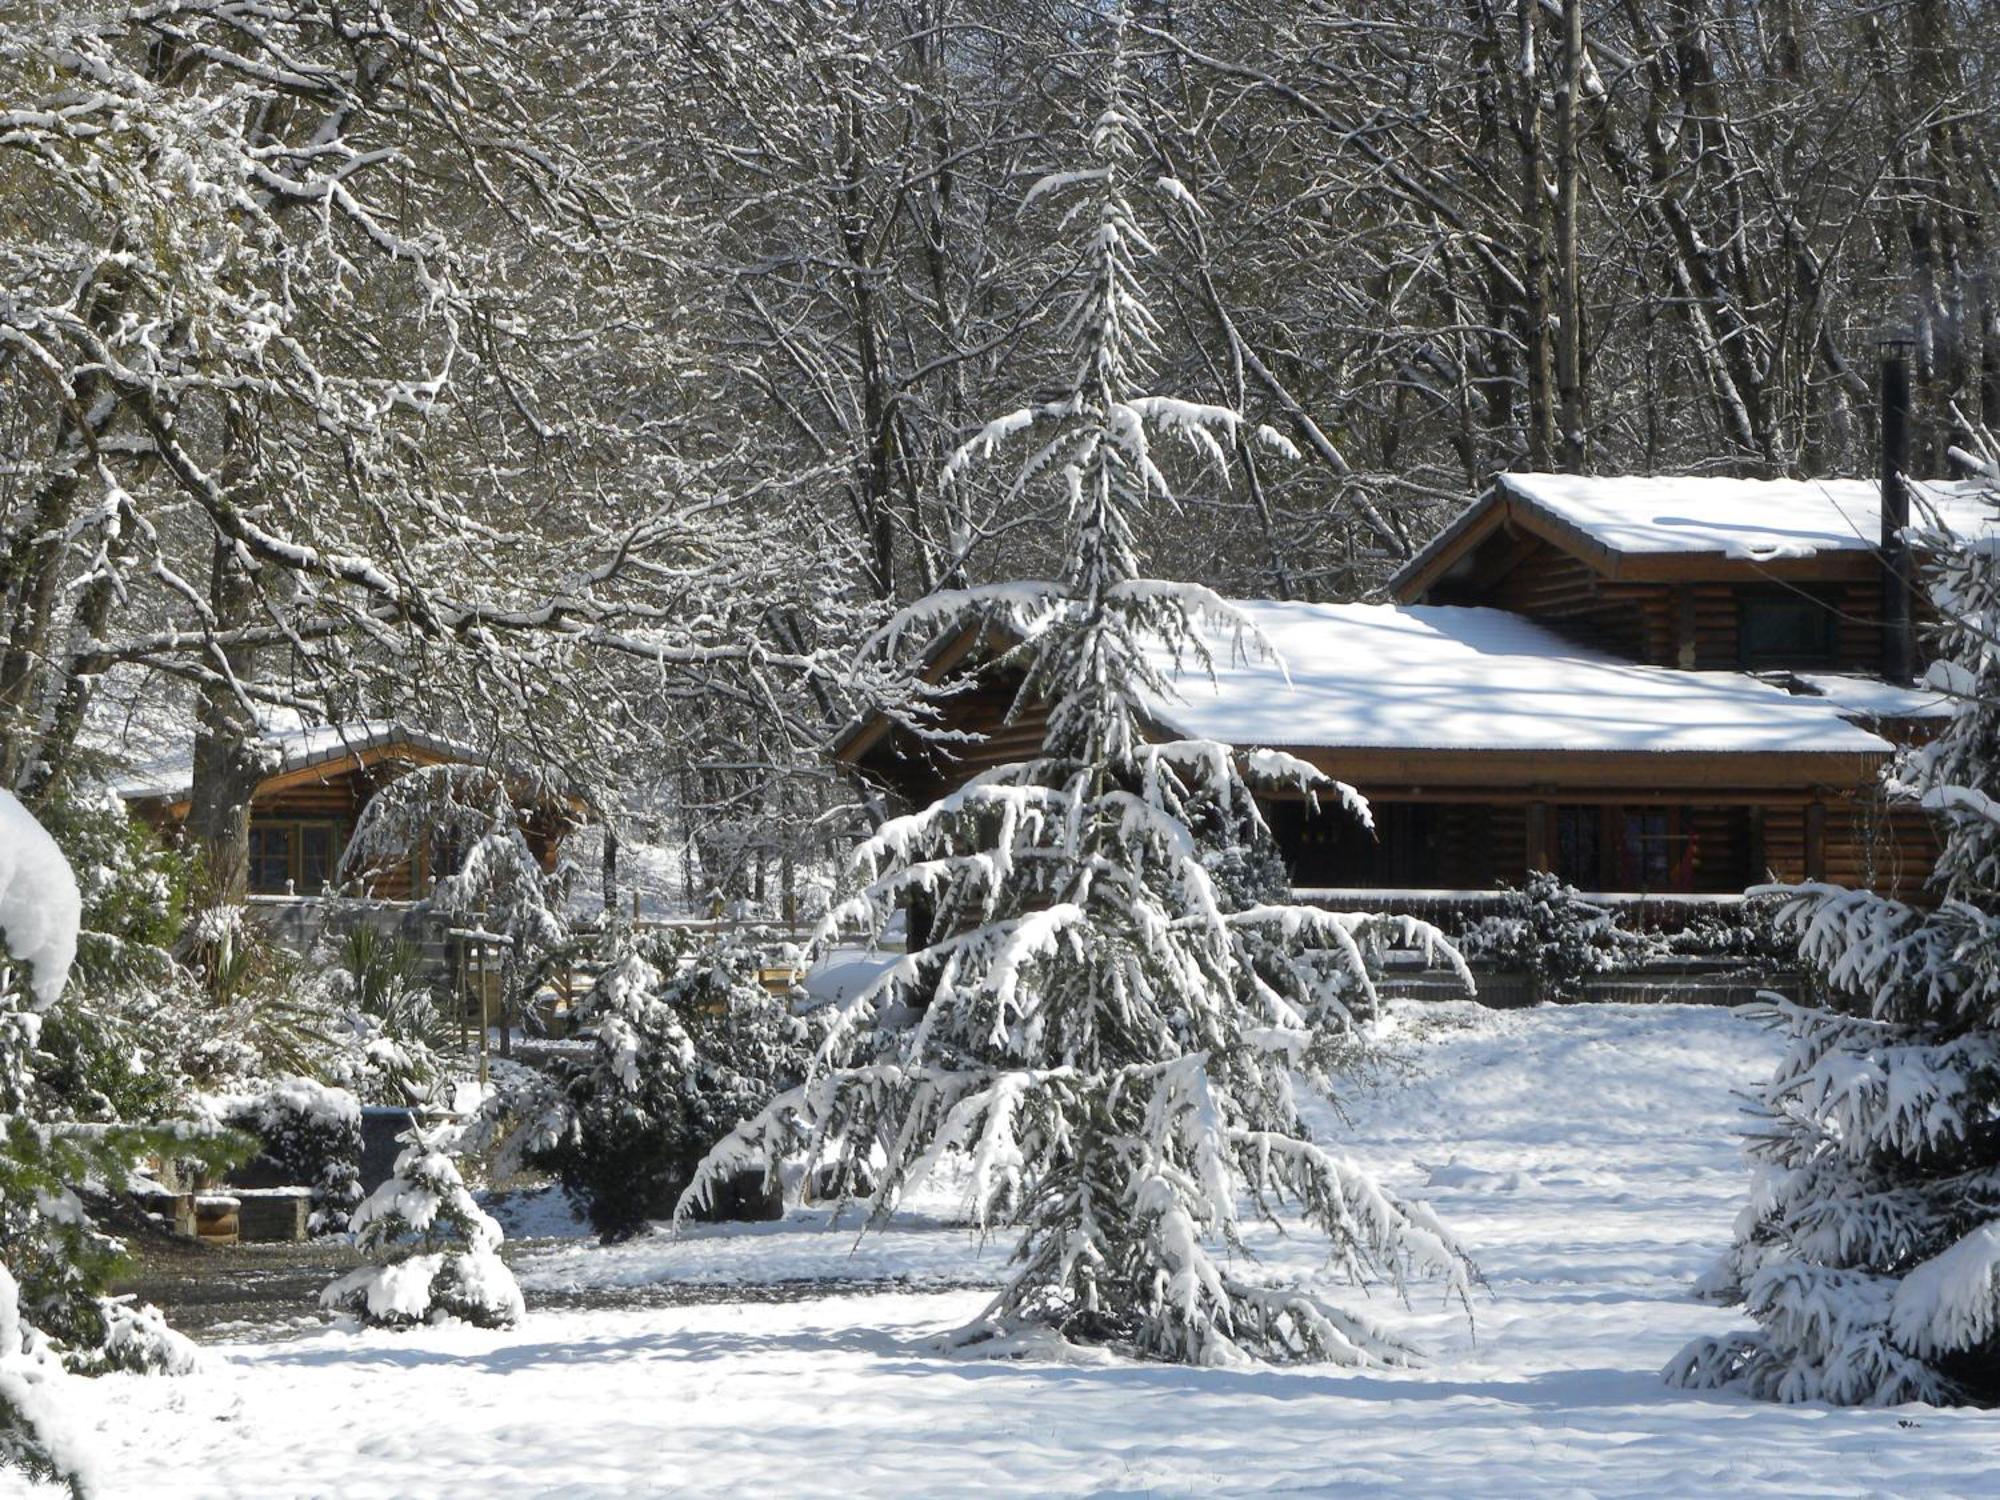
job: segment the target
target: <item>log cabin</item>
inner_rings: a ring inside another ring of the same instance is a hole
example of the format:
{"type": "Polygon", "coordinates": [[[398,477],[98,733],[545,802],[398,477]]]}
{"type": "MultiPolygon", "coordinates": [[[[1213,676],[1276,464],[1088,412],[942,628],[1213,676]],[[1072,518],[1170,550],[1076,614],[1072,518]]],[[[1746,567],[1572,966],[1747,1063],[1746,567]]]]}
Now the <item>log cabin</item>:
{"type": "MultiPolygon", "coordinates": [[[[1897,556],[1909,516],[1873,482],[1504,474],[1391,579],[1387,604],[1239,602],[1265,649],[1217,643],[1213,672],[1180,671],[1173,700],[1150,706],[1151,731],[1287,750],[1361,790],[1373,808],[1373,832],[1339,810],[1273,797],[1263,807],[1301,898],[1337,902],[1363,892],[1377,905],[1462,903],[1546,869],[1585,891],[1661,905],[1772,880],[1826,879],[1917,897],[1937,851],[1922,812],[1884,796],[1880,774],[1900,744],[1924,739],[1949,712],[1941,697],[1916,685],[1909,569],[1897,556]]],[[[851,727],[834,755],[902,805],[921,805],[984,767],[1033,754],[1044,717],[987,665],[1000,655],[990,634],[967,630],[931,656],[925,676],[956,689],[940,698],[941,727],[983,737],[942,747],[878,715],[851,727]]],[[[1908,483],[1920,521],[1983,536],[1997,523],[1972,486],[1908,483]]]]}
{"type": "MultiPolygon", "coordinates": [[[[491,759],[472,748],[389,720],[340,725],[275,728],[261,736],[274,767],[253,793],[250,812],[248,890],[252,896],[317,896],[341,879],[341,862],[364,807],[379,788],[416,767],[444,764],[486,765],[491,759]]],[[[192,785],[191,752],[152,761],[114,785],[134,814],[171,835],[187,816],[192,785]]],[[[368,870],[353,880],[363,894],[380,901],[409,900],[427,893],[437,877],[454,872],[461,854],[434,837],[424,841],[410,858],[368,870]]],[[[568,820],[565,810],[539,807],[529,810],[522,831],[535,855],[551,870],[568,820]]]]}

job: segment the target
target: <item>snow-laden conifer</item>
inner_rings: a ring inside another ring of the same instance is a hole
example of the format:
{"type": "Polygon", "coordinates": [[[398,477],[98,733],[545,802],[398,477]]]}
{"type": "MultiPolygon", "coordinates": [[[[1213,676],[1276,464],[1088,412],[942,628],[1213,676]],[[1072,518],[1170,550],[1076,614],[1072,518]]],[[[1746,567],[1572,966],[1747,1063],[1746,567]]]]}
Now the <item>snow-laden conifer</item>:
{"type": "Polygon", "coordinates": [[[0,1465],[65,1484],[78,1496],[87,1492],[89,1447],[63,1410],[65,1382],[70,1374],[119,1370],[184,1373],[196,1363],[192,1344],[166,1327],[155,1308],[108,1295],[108,1284],[123,1262],[123,1245],[96,1228],[77,1189],[121,1183],[144,1155],[199,1160],[218,1168],[233,1154],[214,1129],[189,1122],[134,1125],[87,1122],[43,1113],[52,1102],[39,1089],[35,1070],[44,1023],[64,997],[76,958],[84,905],[68,859],[43,827],[9,792],[0,788],[0,1465]]]}
{"type": "Polygon", "coordinates": [[[679,951],[672,937],[626,932],[618,934],[619,953],[584,999],[577,1020],[595,1033],[595,1045],[586,1057],[562,1056],[550,1062],[539,1097],[527,1103],[502,1099],[499,1106],[526,1119],[515,1150],[527,1164],[551,1172],[606,1240],[624,1239],[668,1212],[709,1149],[779,1092],[800,1082],[811,1055],[809,1025],[758,981],[756,952],[733,942],[691,952],[679,951]]]}
{"type": "Polygon", "coordinates": [[[1357,794],[1294,758],[1210,742],[1148,738],[1148,708],[1170,697],[1174,661],[1205,664],[1211,639],[1236,640],[1241,622],[1208,590],[1141,578],[1133,527],[1147,507],[1172,505],[1160,439],[1176,439],[1219,466],[1243,419],[1235,410],[1144,393],[1156,326],[1140,292],[1139,264],[1153,250],[1132,205],[1143,178],[1130,86],[1114,53],[1104,108],[1086,129],[1087,165],[1042,179],[1028,200],[1074,196],[1066,220],[1083,234],[1065,337],[1076,362],[1064,393],[991,422],[946,467],[948,485],[1007,443],[1029,445],[1013,488],[1053,482],[1068,506],[1067,565],[1059,583],[952,591],[903,611],[884,632],[886,646],[999,624],[1018,640],[1000,664],[1020,670],[1019,711],[1047,705],[1047,729],[1037,758],[987,771],[924,811],[889,821],[857,852],[857,891],[828,919],[827,933],[855,923],[879,935],[897,912],[916,912],[909,952],[843,1006],[811,1075],[711,1152],[682,1210],[734,1169],[803,1148],[873,1184],[868,1204],[878,1220],[946,1161],[963,1170],[968,1205],[983,1227],[1020,1226],[1011,1274],[970,1336],[1045,1330],[1154,1357],[1211,1364],[1257,1357],[1369,1364],[1407,1359],[1405,1345],[1310,1286],[1262,1279],[1241,1237],[1246,1202],[1261,1216],[1289,1206],[1327,1239],[1331,1268],[1356,1278],[1434,1273],[1462,1297],[1472,1274],[1465,1257],[1425,1206],[1392,1196],[1349,1159],[1309,1137],[1297,1090],[1326,1083],[1328,1051],[1376,1002],[1369,959],[1388,941],[1450,951],[1423,923],[1293,906],[1246,777],[1367,814],[1357,794]]]}
{"type": "Polygon", "coordinates": [[[376,1262],[346,1274],[323,1289],[319,1298],[324,1307],[351,1313],[366,1323],[393,1328],[458,1319],[484,1327],[510,1327],[524,1315],[523,1301],[515,1279],[497,1252],[504,1235],[496,1222],[475,1204],[446,1148],[443,1135],[414,1126],[400,1138],[407,1143],[396,1161],[394,1175],[371,1193],[354,1212],[349,1226],[362,1250],[376,1262]]]}
{"type": "Polygon", "coordinates": [[[1742,1300],[1757,1329],[1689,1345],[1667,1369],[1669,1380],[1693,1386],[1738,1384],[1765,1398],[1857,1404],[2000,1400],[2000,757],[2000,543],[1938,537],[1933,593],[1941,617],[1932,680],[1957,700],[1949,728],[1899,762],[1897,790],[1919,798],[1945,832],[1933,879],[1934,910],[1823,883],[1798,887],[1778,915],[1817,989],[1816,1003],[1775,1006],[1791,1046],[1760,1095],[1747,1149],[1757,1167],[1750,1201],[1739,1216],[1735,1243],[1699,1289],[1721,1300],[1742,1300]]]}

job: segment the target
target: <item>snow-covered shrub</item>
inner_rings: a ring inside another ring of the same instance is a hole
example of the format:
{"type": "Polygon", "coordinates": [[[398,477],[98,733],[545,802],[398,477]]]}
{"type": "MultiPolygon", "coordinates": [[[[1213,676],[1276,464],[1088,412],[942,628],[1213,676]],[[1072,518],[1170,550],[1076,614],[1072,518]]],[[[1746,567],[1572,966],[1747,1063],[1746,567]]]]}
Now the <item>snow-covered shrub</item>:
{"type": "Polygon", "coordinates": [[[2000,547],[1992,540],[1946,542],[1932,588],[1941,621],[1932,681],[1955,697],[1956,714],[1937,740],[1902,757],[1894,785],[1918,798],[1942,825],[1943,848],[1933,876],[1934,910],[1821,883],[1795,888],[1777,917],[1821,996],[1816,1005],[1777,1004],[1769,1016],[1789,1033],[1790,1047],[1761,1093],[1747,1148],[1756,1172],[1730,1251],[1698,1288],[1719,1300],[1742,1301],[1756,1328],[1691,1344],[1667,1368],[1668,1379],[1687,1386],[1737,1385],[1768,1399],[1841,1403],[2000,1402],[2000,547]]]}
{"type": "Polygon", "coordinates": [[[207,1090],[222,1093],[244,1091],[267,1079],[297,1075],[318,1076],[325,1071],[336,1049],[336,1016],[327,999],[325,976],[320,969],[244,919],[241,907],[199,909],[193,913],[180,945],[181,953],[194,955],[192,968],[204,993],[203,1030],[196,1042],[190,1070],[207,1090]]]}
{"type": "Polygon", "coordinates": [[[186,916],[192,862],[162,844],[152,830],[128,818],[122,800],[103,788],[76,786],[37,814],[77,872],[81,904],[77,954],[65,1003],[47,1013],[40,1033],[35,1070],[40,1114],[104,1122],[157,1119],[189,1110],[196,1081],[192,1071],[209,1030],[200,989],[172,954],[186,916]]]}
{"type": "Polygon", "coordinates": [[[310,1232],[316,1235],[344,1232],[361,1194],[359,1175],[363,1145],[359,1102],[352,1092],[300,1076],[277,1080],[253,1096],[228,1100],[223,1111],[226,1124],[253,1134],[262,1142],[262,1156],[283,1183],[311,1188],[310,1232]]]}
{"type": "Polygon", "coordinates": [[[77,1191],[86,1182],[121,1184],[134,1163],[148,1154],[196,1157],[218,1165],[231,1154],[229,1142],[198,1126],[82,1124],[37,1113],[44,1101],[34,1073],[38,1040],[68,981],[77,949],[83,900],[60,848],[11,794],[0,789],[0,1458],[79,1489],[81,1455],[61,1429],[59,1393],[65,1371],[185,1369],[192,1352],[154,1313],[105,1294],[123,1247],[94,1227],[77,1191]]]}
{"type": "Polygon", "coordinates": [[[1458,938],[1459,948],[1467,960],[1530,973],[1541,999],[1564,1002],[1581,998],[1588,977],[1632,967],[1661,951],[1656,939],[1622,928],[1611,911],[1588,900],[1554,873],[1532,871],[1520,887],[1506,890],[1497,910],[1468,925],[1458,938]]]}
{"type": "Polygon", "coordinates": [[[1666,935],[1660,943],[1666,955],[1733,960],[1755,967],[1792,969],[1797,963],[1796,945],[1779,928],[1775,919],[1781,903],[1771,897],[1754,897],[1740,903],[1698,907],[1679,930],[1666,935]]]}
{"type": "MultiPolygon", "coordinates": [[[[1254,650],[1228,606],[1206,589],[1140,578],[1134,535],[1148,508],[1172,503],[1162,466],[1170,436],[1221,465],[1235,443],[1289,446],[1226,409],[1142,393],[1154,324],[1139,294],[1139,257],[1151,248],[1132,206],[1144,174],[1121,50],[1110,59],[1108,104],[1087,130],[1088,162],[1044,180],[1029,195],[1083,193],[1065,221],[1079,225],[1064,393],[993,422],[946,465],[947,483],[961,483],[972,460],[1025,433],[1030,449],[1012,488],[1050,479],[1069,514],[1061,581],[947,591],[898,614],[881,643],[916,651],[963,631],[1019,640],[996,666],[1021,672],[1020,703],[1049,706],[1038,756],[984,771],[925,811],[886,821],[856,854],[853,892],[822,928],[823,941],[850,924],[879,937],[900,912],[922,906],[909,951],[841,1005],[809,1075],[712,1151],[679,1207],[686,1214],[739,1169],[801,1152],[853,1166],[882,1162],[867,1207],[877,1220],[946,1162],[962,1169],[966,1206],[986,1225],[1020,1228],[1008,1280],[968,1336],[1056,1336],[1189,1363],[1318,1358],[1362,1365],[1410,1358],[1402,1342],[1303,1284],[1257,1277],[1238,1228],[1244,1201],[1267,1213],[1287,1205],[1330,1242],[1332,1265],[1351,1274],[1436,1274],[1462,1295],[1472,1268],[1425,1206],[1393,1197],[1350,1160],[1312,1140],[1298,1109],[1300,1085],[1331,1087],[1314,1056],[1375,1006],[1372,960],[1381,945],[1405,940],[1455,960],[1440,935],[1419,922],[1290,906],[1280,883],[1259,879],[1263,823],[1246,778],[1366,812],[1354,792],[1293,757],[1202,741],[1146,742],[1149,707],[1172,697],[1170,658],[1200,669],[1212,634],[1254,650]]],[[[1167,192],[1167,212],[1192,212],[1185,193],[1167,192]]]]}
{"type": "Polygon", "coordinates": [[[20,1289],[5,1265],[0,1263],[0,1466],[18,1469],[35,1481],[63,1484],[81,1500],[90,1464],[90,1448],[82,1433],[70,1428],[62,1406],[63,1388],[69,1376],[45,1336],[22,1315],[20,1289]]]}
{"type": "Polygon", "coordinates": [[[504,1235],[496,1222],[475,1204],[445,1146],[444,1137],[414,1127],[399,1138],[407,1143],[396,1162],[393,1176],[370,1194],[353,1215],[350,1227],[360,1248],[376,1262],[341,1277],[321,1291],[321,1306],[350,1313],[370,1325],[398,1328],[457,1319],[485,1327],[510,1327],[524,1315],[520,1288],[497,1252],[504,1235]]]}
{"type": "Polygon", "coordinates": [[[810,1056],[810,1028],[758,982],[756,953],[735,944],[683,955],[664,939],[629,939],[582,1004],[578,1019],[596,1032],[594,1049],[586,1060],[556,1059],[551,1065],[551,1092],[530,1163],[553,1174],[606,1240],[622,1238],[669,1212],[707,1151],[777,1094],[802,1082],[810,1056]]]}
{"type": "Polygon", "coordinates": [[[354,927],[340,942],[327,970],[328,1004],[340,1013],[327,1075],[366,1103],[410,1107],[434,1102],[455,1071],[446,1057],[447,1026],[428,987],[419,980],[421,953],[405,939],[387,937],[364,922],[354,927]]]}

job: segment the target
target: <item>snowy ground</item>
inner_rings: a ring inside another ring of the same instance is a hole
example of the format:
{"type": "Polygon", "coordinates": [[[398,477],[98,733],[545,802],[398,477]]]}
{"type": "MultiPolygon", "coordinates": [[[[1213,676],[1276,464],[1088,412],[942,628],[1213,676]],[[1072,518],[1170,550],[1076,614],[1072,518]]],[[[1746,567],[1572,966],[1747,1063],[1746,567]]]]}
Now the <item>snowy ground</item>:
{"type": "Polygon", "coordinates": [[[398,1336],[328,1330],[285,1342],[216,1345],[206,1373],[177,1381],[114,1376],[84,1386],[108,1495],[304,1496],[963,1495],[2000,1495],[2000,1413],[1792,1409],[1666,1390],[1656,1371],[1690,1335],[1727,1326],[1731,1314],[1687,1302],[1686,1286],[1722,1242],[1743,1187],[1730,1091],[1768,1068],[1772,1042],[1730,1012],[1686,1007],[1584,1007],[1508,1012],[1406,1006],[1397,1011],[1396,1044],[1422,1072],[1354,1091],[1343,1136],[1398,1187],[1427,1195],[1477,1254],[1490,1286],[1473,1326],[1420,1292],[1407,1312],[1379,1291],[1368,1303],[1431,1350],[1427,1369],[1391,1374],[1008,1363],[939,1355],[933,1335],[974,1313],[1003,1256],[933,1216],[860,1243],[809,1218],[676,1241],[655,1237],[609,1251],[577,1242],[524,1245],[517,1265],[528,1293],[696,1282],[700,1305],[536,1314],[506,1335],[451,1328],[398,1336]],[[842,1277],[841,1296],[804,1282],[815,1277],[842,1277]]]}

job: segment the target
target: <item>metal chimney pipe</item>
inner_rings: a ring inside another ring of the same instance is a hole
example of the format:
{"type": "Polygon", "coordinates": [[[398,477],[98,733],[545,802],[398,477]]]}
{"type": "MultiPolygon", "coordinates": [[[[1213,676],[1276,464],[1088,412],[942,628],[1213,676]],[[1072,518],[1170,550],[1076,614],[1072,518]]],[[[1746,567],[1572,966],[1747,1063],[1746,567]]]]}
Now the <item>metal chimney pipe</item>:
{"type": "Polygon", "coordinates": [[[1885,343],[1880,368],[1879,405],[1880,433],[1880,556],[1882,567],[1883,673],[1886,679],[1905,686],[1914,682],[1917,666],[1910,550],[1903,533],[1910,523],[1910,502],[1906,476],[1910,459],[1910,383],[1907,357],[1902,347],[1885,343]]]}

